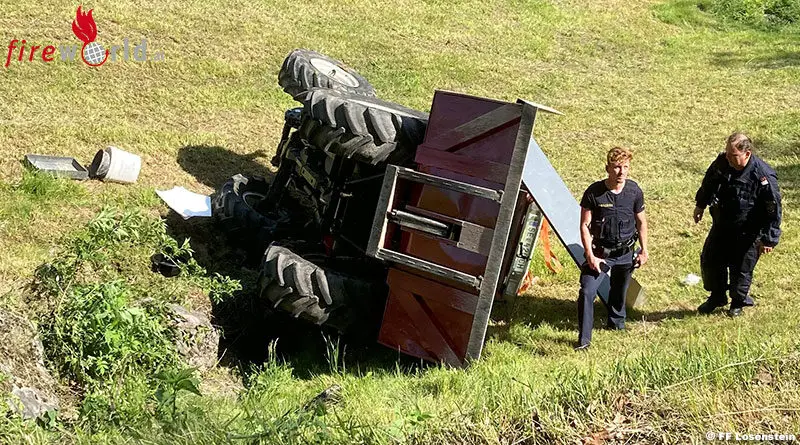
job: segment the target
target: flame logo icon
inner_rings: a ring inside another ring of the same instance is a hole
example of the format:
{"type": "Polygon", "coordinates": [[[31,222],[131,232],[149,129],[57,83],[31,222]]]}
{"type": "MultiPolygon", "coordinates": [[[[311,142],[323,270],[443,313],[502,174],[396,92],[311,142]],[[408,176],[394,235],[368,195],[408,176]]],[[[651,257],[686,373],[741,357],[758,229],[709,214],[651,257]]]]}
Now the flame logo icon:
{"type": "Polygon", "coordinates": [[[81,53],[82,60],[88,65],[94,67],[102,65],[108,58],[109,52],[102,47],[99,43],[95,42],[97,35],[97,27],[92,16],[92,8],[87,12],[82,12],[82,6],[78,6],[76,14],[76,18],[72,23],[72,29],[77,38],[84,42],[81,53]]]}

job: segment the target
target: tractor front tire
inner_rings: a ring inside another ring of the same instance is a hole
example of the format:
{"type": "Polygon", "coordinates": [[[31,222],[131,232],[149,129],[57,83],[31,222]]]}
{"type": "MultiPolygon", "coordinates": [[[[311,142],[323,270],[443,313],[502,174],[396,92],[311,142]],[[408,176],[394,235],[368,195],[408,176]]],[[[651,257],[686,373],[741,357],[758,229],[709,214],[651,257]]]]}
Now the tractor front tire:
{"type": "Polygon", "coordinates": [[[308,143],[331,153],[374,165],[389,163],[402,164],[413,156],[416,148],[423,140],[427,126],[428,114],[408,108],[398,104],[371,97],[367,97],[324,89],[314,88],[307,93],[303,102],[305,118],[299,130],[300,137],[308,143]]]}
{"type": "Polygon", "coordinates": [[[260,297],[275,310],[285,312],[296,318],[300,318],[320,326],[328,326],[342,333],[351,333],[358,324],[361,329],[375,328],[379,322],[387,290],[383,281],[364,279],[335,271],[330,268],[316,264],[294,252],[289,248],[273,243],[266,249],[258,282],[260,297]]]}
{"type": "Polygon", "coordinates": [[[266,197],[271,184],[264,178],[260,176],[246,176],[237,174],[224,183],[222,187],[212,196],[212,215],[225,234],[235,243],[252,251],[255,255],[260,256],[272,240],[278,224],[277,220],[266,216],[259,211],[259,205],[266,197]]]}
{"type": "Polygon", "coordinates": [[[278,84],[295,99],[302,100],[299,96],[314,87],[320,87],[363,96],[376,96],[375,90],[366,79],[351,68],[347,67],[343,62],[314,51],[303,49],[294,49],[286,58],[279,72],[278,84]]]}

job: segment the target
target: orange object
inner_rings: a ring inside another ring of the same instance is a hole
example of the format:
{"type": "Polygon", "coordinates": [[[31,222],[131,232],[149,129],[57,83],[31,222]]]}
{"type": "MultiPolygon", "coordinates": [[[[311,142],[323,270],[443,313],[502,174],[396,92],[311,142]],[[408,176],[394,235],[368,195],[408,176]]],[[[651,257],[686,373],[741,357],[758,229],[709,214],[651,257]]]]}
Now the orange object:
{"type": "Polygon", "coordinates": [[[559,273],[563,268],[559,261],[552,252],[550,247],[549,232],[549,223],[547,219],[543,219],[540,235],[542,242],[544,256],[546,267],[554,273],[559,273]]]}
{"type": "Polygon", "coordinates": [[[517,293],[518,296],[524,293],[539,279],[533,275],[531,270],[529,269],[526,273],[524,277],[523,281],[517,293]]]}

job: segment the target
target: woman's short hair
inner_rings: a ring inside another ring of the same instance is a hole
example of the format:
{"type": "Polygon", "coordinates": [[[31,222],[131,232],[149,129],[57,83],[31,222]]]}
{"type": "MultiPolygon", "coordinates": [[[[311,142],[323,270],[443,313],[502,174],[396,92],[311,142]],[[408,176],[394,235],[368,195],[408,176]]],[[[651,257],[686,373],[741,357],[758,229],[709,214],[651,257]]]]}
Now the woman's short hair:
{"type": "Polygon", "coordinates": [[[607,154],[607,164],[609,165],[620,162],[631,161],[633,157],[633,154],[631,150],[627,148],[618,146],[611,149],[607,154]]]}

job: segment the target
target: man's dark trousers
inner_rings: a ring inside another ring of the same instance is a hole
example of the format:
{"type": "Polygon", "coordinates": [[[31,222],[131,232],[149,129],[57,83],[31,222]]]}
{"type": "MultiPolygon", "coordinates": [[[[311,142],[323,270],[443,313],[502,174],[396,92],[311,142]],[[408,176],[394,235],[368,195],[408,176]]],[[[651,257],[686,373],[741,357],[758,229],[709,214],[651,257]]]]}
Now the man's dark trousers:
{"type": "MultiPolygon", "coordinates": [[[[628,252],[622,255],[603,259],[611,270],[609,298],[606,306],[608,310],[608,326],[617,329],[624,329],[626,314],[625,297],[630,281],[633,269],[632,252],[628,252]]],[[[605,273],[599,273],[592,270],[586,262],[581,266],[580,286],[578,305],[578,314],[580,330],[579,335],[579,345],[590,344],[594,318],[594,300],[605,273]]]]}
{"type": "Polygon", "coordinates": [[[760,255],[756,242],[756,236],[743,234],[737,231],[712,225],[701,254],[701,268],[705,289],[711,293],[710,299],[718,306],[725,306],[728,300],[725,292],[730,290],[731,308],[740,308],[746,306],[753,306],[754,302],[749,295],[749,291],[755,267],[760,255]]]}

